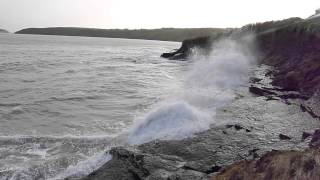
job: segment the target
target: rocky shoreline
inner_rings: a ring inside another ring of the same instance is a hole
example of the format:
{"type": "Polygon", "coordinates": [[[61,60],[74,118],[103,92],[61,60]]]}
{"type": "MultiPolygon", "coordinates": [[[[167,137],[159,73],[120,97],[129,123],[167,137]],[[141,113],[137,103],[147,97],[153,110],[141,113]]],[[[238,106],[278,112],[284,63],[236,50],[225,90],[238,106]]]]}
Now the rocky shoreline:
{"type": "Polygon", "coordinates": [[[186,180],[205,179],[319,179],[320,175],[320,131],[316,129],[319,127],[320,107],[319,95],[320,89],[320,18],[305,19],[294,18],[286,20],[245,26],[239,31],[215,37],[207,37],[184,41],[180,49],[171,53],[166,53],[161,56],[174,60],[180,59],[186,60],[194,48],[209,50],[216,39],[227,36],[232,38],[236,38],[249,32],[256,34],[258,45],[262,52],[260,60],[261,66],[252,77],[249,86],[240,88],[237,92],[238,96],[234,102],[218,110],[217,117],[222,123],[217,123],[208,130],[188,139],[164,141],[159,140],[136,146],[114,147],[108,152],[114,157],[100,168],[83,179],[89,180],[114,179],[182,179],[186,180]]]}

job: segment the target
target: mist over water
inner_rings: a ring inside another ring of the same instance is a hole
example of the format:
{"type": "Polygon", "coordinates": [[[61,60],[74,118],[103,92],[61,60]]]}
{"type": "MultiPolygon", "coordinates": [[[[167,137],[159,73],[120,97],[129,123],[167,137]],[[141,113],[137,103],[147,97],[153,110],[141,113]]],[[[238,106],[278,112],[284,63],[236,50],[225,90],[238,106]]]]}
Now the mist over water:
{"type": "Polygon", "coordinates": [[[248,75],[250,68],[255,64],[256,58],[256,52],[254,46],[254,36],[250,35],[237,39],[226,38],[214,43],[213,47],[208,55],[203,55],[200,51],[194,50],[194,54],[191,59],[192,63],[185,75],[183,86],[179,92],[171,95],[163,101],[155,105],[153,109],[141,117],[136,119],[136,123],[131,130],[128,137],[129,144],[139,144],[158,139],[163,139],[167,140],[174,139],[180,139],[190,137],[199,132],[209,129],[211,124],[215,124],[215,110],[220,107],[233,100],[235,96],[233,90],[239,86],[245,85],[248,81],[248,75]]]}

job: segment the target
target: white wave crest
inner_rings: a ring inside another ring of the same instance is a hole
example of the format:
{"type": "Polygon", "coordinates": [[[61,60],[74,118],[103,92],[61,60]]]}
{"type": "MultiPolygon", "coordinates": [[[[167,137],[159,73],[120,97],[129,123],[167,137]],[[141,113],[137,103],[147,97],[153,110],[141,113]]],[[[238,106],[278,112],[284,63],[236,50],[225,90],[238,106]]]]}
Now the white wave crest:
{"type": "Polygon", "coordinates": [[[195,108],[185,102],[176,102],[171,104],[166,104],[155,109],[148,113],[134,128],[128,139],[130,144],[139,144],[160,138],[165,139],[179,139],[187,137],[197,132],[207,130],[212,119],[210,115],[195,108]]]}
{"type": "Polygon", "coordinates": [[[129,134],[128,139],[128,144],[139,144],[158,139],[180,139],[192,136],[196,133],[209,129],[211,124],[215,123],[214,117],[216,108],[218,108],[233,100],[235,96],[234,91],[237,87],[244,85],[248,82],[248,76],[250,68],[255,62],[256,52],[254,40],[254,36],[248,36],[234,40],[230,38],[215,42],[211,53],[204,55],[200,53],[195,53],[190,64],[190,69],[185,75],[184,86],[180,89],[184,89],[177,94],[173,94],[153,108],[152,110],[136,120],[129,134]]]}

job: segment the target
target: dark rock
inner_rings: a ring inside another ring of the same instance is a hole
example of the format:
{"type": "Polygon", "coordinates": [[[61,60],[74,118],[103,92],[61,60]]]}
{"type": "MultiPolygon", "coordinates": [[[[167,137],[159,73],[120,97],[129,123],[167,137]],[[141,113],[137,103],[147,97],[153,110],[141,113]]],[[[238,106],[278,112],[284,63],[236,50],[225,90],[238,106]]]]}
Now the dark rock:
{"type": "Polygon", "coordinates": [[[161,56],[161,57],[170,59],[171,60],[177,60],[186,59],[191,53],[193,48],[198,48],[204,51],[204,52],[208,52],[210,49],[212,42],[213,38],[211,37],[205,36],[207,37],[200,37],[192,39],[184,40],[182,43],[181,47],[177,50],[173,52],[167,53],[163,53],[161,56]]]}
{"type": "MultiPolygon", "coordinates": [[[[235,127],[233,128],[237,131],[244,129],[245,129],[246,132],[251,132],[251,130],[243,127],[241,125],[237,124],[233,125],[225,125],[225,127],[229,129],[230,128],[235,127]]],[[[228,134],[224,131],[223,132],[224,134],[228,134]]]]}
{"type": "Polygon", "coordinates": [[[310,97],[302,95],[298,93],[295,94],[288,94],[280,95],[279,97],[283,99],[299,99],[306,100],[310,97]]]}
{"type": "Polygon", "coordinates": [[[238,131],[242,129],[245,129],[241,126],[236,124],[235,126],[234,124],[234,128],[238,131]]]}
{"type": "Polygon", "coordinates": [[[215,165],[215,166],[212,167],[204,173],[208,174],[215,173],[215,172],[219,172],[220,171],[222,167],[220,166],[215,165]]]}
{"type": "Polygon", "coordinates": [[[312,134],[307,132],[303,132],[302,135],[302,140],[304,140],[312,135],[312,134]]]}
{"type": "Polygon", "coordinates": [[[301,104],[300,105],[300,110],[301,108],[302,112],[306,112],[307,110],[305,106],[301,104]]]}
{"type": "Polygon", "coordinates": [[[235,125],[226,125],[226,128],[231,128],[235,125]]]}
{"type": "Polygon", "coordinates": [[[174,56],[176,54],[173,52],[171,53],[165,53],[161,54],[161,57],[166,58],[168,58],[174,56]]]}
{"type": "Polygon", "coordinates": [[[288,136],[283,134],[279,134],[279,138],[282,140],[290,140],[292,138],[288,136]]]}
{"type": "Polygon", "coordinates": [[[269,90],[260,88],[254,86],[250,86],[252,87],[249,87],[249,92],[250,92],[259,96],[275,95],[276,93],[273,92],[269,90]]]}
{"type": "MultiPolygon", "coordinates": [[[[310,115],[314,118],[319,118],[320,120],[320,115],[319,117],[318,112],[316,113],[312,110],[314,109],[304,104],[300,104],[300,109],[304,112],[310,113],[308,114],[310,115]]],[[[316,111],[319,111],[319,109],[316,109],[316,111]]]]}
{"type": "Polygon", "coordinates": [[[251,87],[253,86],[249,87],[249,92],[250,92],[257,95],[262,96],[266,95],[265,94],[265,93],[262,89],[255,87],[251,87]]]}
{"type": "Polygon", "coordinates": [[[251,83],[257,83],[263,80],[261,78],[251,77],[250,80],[251,83]]]}
{"type": "Polygon", "coordinates": [[[276,100],[280,100],[272,96],[268,96],[266,100],[267,101],[276,100]]]}
{"type": "Polygon", "coordinates": [[[311,141],[309,145],[311,147],[320,147],[320,129],[316,129],[318,130],[314,130],[316,131],[313,133],[311,141]]]}
{"type": "Polygon", "coordinates": [[[256,148],[248,151],[249,155],[249,156],[253,156],[254,159],[259,158],[259,154],[256,152],[261,149],[257,148],[256,148]]]}
{"type": "Polygon", "coordinates": [[[304,163],[303,168],[304,172],[306,172],[306,173],[314,169],[317,163],[316,162],[314,159],[310,159],[308,160],[304,163]]]}

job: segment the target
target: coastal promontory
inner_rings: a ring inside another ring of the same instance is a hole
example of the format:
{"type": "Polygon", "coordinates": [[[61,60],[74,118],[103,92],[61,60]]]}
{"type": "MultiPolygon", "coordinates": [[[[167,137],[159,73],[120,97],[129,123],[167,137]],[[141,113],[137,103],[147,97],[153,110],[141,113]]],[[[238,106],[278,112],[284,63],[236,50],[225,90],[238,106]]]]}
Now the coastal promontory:
{"type": "Polygon", "coordinates": [[[52,27],[48,28],[29,28],[21,30],[16,32],[16,34],[26,34],[49,35],[74,36],[96,37],[115,38],[138,39],[152,40],[171,41],[175,41],[180,42],[186,39],[198,37],[203,36],[211,36],[216,34],[222,32],[226,31],[228,29],[216,28],[172,28],[150,29],[136,29],[132,30],[128,29],[101,29],[89,28],[67,27],[52,27]]]}
{"type": "Polygon", "coordinates": [[[0,29],[0,33],[8,33],[8,31],[4,29],[0,29]]]}

